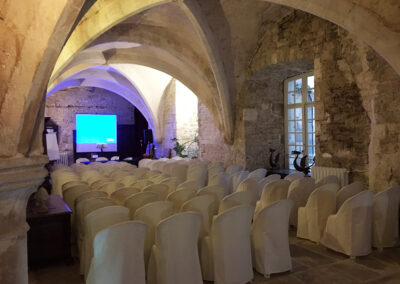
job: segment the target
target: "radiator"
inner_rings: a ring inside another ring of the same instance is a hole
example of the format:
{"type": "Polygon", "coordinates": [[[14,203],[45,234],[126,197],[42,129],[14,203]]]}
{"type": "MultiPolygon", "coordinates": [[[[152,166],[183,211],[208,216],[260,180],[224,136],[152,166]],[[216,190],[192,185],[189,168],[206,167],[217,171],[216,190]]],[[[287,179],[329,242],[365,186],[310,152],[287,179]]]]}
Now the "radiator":
{"type": "Polygon", "coordinates": [[[69,166],[69,163],[68,152],[61,152],[59,153],[60,155],[60,159],[58,160],[56,160],[55,164],[69,166]]]}
{"type": "Polygon", "coordinates": [[[312,177],[317,181],[324,177],[331,175],[337,176],[340,182],[340,186],[343,187],[343,186],[348,184],[349,180],[348,179],[349,172],[345,168],[341,168],[321,167],[315,166],[311,168],[311,177],[312,177]]]}

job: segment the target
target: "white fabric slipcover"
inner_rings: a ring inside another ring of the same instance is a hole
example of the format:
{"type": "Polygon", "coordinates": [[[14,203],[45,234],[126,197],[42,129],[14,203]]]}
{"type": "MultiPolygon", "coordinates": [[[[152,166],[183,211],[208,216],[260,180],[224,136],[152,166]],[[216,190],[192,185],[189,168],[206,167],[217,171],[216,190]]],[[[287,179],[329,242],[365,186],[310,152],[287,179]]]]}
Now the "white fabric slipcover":
{"type": "Polygon", "coordinates": [[[153,182],[147,179],[141,179],[131,185],[132,186],[138,188],[140,188],[142,190],[147,186],[153,184],[153,182]]]}
{"type": "Polygon", "coordinates": [[[257,178],[259,180],[263,179],[266,175],[267,174],[267,170],[263,168],[258,168],[260,169],[257,169],[249,173],[248,178],[257,178]]]}
{"type": "Polygon", "coordinates": [[[339,183],[328,183],[317,188],[311,193],[305,206],[298,209],[298,218],[297,237],[307,239],[319,243],[324,231],[328,217],[336,212],[336,193],[339,188],[339,183]]]}
{"type": "Polygon", "coordinates": [[[83,242],[83,246],[81,250],[80,259],[81,274],[84,274],[86,280],[89,271],[90,265],[91,260],[93,255],[93,241],[97,233],[106,228],[117,223],[125,221],[129,221],[129,211],[126,207],[120,206],[107,206],[93,211],[86,216],[84,222],[85,234],[83,242]]]}
{"type": "Polygon", "coordinates": [[[168,192],[170,193],[175,191],[178,185],[178,179],[175,177],[170,177],[168,178],[167,178],[161,181],[160,184],[164,184],[168,185],[169,189],[168,192]]]}
{"type": "Polygon", "coordinates": [[[84,193],[89,192],[90,192],[90,187],[89,189],[88,185],[81,185],[83,184],[79,185],[72,186],[66,189],[63,193],[63,198],[65,202],[69,207],[73,212],[75,210],[74,206],[76,198],[84,193]]]}
{"type": "Polygon", "coordinates": [[[304,173],[300,172],[296,172],[288,175],[283,179],[288,180],[291,182],[296,181],[294,180],[300,179],[304,177],[304,173]]]}
{"type": "Polygon", "coordinates": [[[224,197],[221,201],[219,205],[218,214],[220,214],[225,211],[235,206],[246,204],[250,205],[254,205],[253,204],[254,197],[252,192],[248,191],[241,191],[239,192],[235,192],[231,194],[224,197]]]}
{"type": "Polygon", "coordinates": [[[183,212],[171,216],[161,221],[157,227],[155,243],[152,249],[147,276],[147,284],[203,284],[199,259],[197,243],[201,224],[202,217],[199,213],[191,212],[183,212]]]}
{"type": "Polygon", "coordinates": [[[217,173],[210,177],[209,178],[208,182],[208,186],[222,186],[224,189],[224,195],[227,195],[229,191],[229,176],[224,172],[219,172],[221,173],[217,173]]]}
{"type": "Polygon", "coordinates": [[[253,177],[248,177],[240,183],[237,189],[237,192],[243,191],[247,191],[251,192],[253,196],[253,200],[252,204],[254,207],[256,203],[259,198],[258,193],[258,179],[253,177]]]}
{"type": "Polygon", "coordinates": [[[153,184],[149,185],[144,188],[143,187],[143,192],[149,191],[154,192],[155,192],[160,195],[159,196],[160,200],[165,200],[168,194],[169,190],[169,189],[168,185],[164,184],[153,184]]]}
{"type": "Polygon", "coordinates": [[[236,172],[238,172],[243,170],[243,166],[238,164],[236,165],[231,165],[226,168],[225,172],[230,175],[236,172]]]}
{"type": "Polygon", "coordinates": [[[177,186],[176,190],[178,190],[188,188],[195,189],[196,191],[202,187],[199,181],[193,180],[188,180],[184,182],[177,186]]]}
{"type": "Polygon", "coordinates": [[[287,199],[293,200],[293,205],[292,209],[289,224],[297,227],[298,215],[298,208],[306,205],[309,196],[315,187],[315,182],[313,178],[304,177],[304,178],[297,179],[291,182],[288,191],[287,199]]]}
{"type": "Polygon", "coordinates": [[[293,201],[285,199],[273,203],[262,209],[255,218],[251,230],[253,265],[256,270],[267,278],[273,273],[278,273],[290,270],[292,269],[288,235],[289,217],[293,201]]]}
{"type": "MultiPolygon", "coordinates": [[[[125,184],[123,185],[127,187],[130,186],[138,181],[138,177],[133,175],[127,175],[125,176],[118,181],[123,184],[125,184]]],[[[118,179],[113,179],[116,180],[118,179]]]]}
{"type": "Polygon", "coordinates": [[[198,190],[197,194],[198,196],[203,195],[211,195],[215,197],[215,201],[211,208],[211,210],[210,214],[213,215],[217,214],[220,201],[223,199],[225,190],[223,186],[217,185],[213,185],[215,186],[210,186],[204,187],[198,190]]]}
{"type": "Polygon", "coordinates": [[[192,198],[184,203],[181,208],[181,212],[190,211],[199,212],[202,216],[202,225],[199,234],[199,238],[201,238],[205,236],[205,235],[209,233],[211,220],[212,216],[210,215],[211,209],[211,207],[215,201],[215,197],[211,195],[200,195],[202,196],[197,196],[192,198]]]}
{"type": "Polygon", "coordinates": [[[378,248],[380,250],[386,247],[392,247],[398,244],[399,238],[399,213],[400,191],[400,186],[395,186],[378,193],[374,196],[373,205],[373,246],[378,248]]]}
{"type": "Polygon", "coordinates": [[[189,167],[187,171],[187,175],[186,180],[189,181],[196,181],[199,183],[200,187],[202,187],[206,185],[207,177],[207,167],[206,165],[196,164],[197,165],[189,166],[189,167]]]}
{"type": "Polygon", "coordinates": [[[145,284],[145,268],[143,258],[143,250],[146,231],[146,224],[136,221],[126,221],[112,226],[99,232],[96,236],[93,243],[94,250],[93,257],[86,282],[88,284],[123,284],[128,283],[145,284]]]}
{"type": "Polygon", "coordinates": [[[148,191],[146,192],[142,192],[134,194],[127,199],[126,200],[124,204],[127,208],[129,208],[131,216],[133,217],[136,211],[136,210],[145,205],[152,202],[159,201],[160,199],[158,194],[154,192],[148,191]]]}
{"type": "Polygon", "coordinates": [[[203,239],[201,247],[201,259],[203,279],[209,281],[213,281],[217,284],[245,283],[253,279],[252,261],[251,252],[250,229],[251,223],[254,211],[254,207],[247,205],[239,205],[227,210],[215,217],[211,229],[210,234],[203,239]]]}
{"type": "Polygon", "coordinates": [[[264,189],[265,185],[273,181],[281,179],[281,176],[278,174],[271,174],[264,178],[259,181],[258,183],[259,197],[261,197],[263,189],[264,189]]]}
{"type": "Polygon", "coordinates": [[[176,165],[171,168],[171,172],[170,176],[172,177],[176,177],[177,179],[177,183],[178,185],[186,180],[187,176],[187,171],[188,165],[184,164],[179,164],[177,165],[176,165]]]}
{"type": "Polygon", "coordinates": [[[323,185],[331,183],[335,183],[339,185],[340,187],[340,182],[338,177],[333,175],[329,175],[322,178],[317,181],[316,182],[315,187],[317,188],[323,185]]]}
{"type": "Polygon", "coordinates": [[[184,203],[189,200],[195,196],[196,196],[196,190],[191,188],[187,188],[185,189],[177,190],[173,192],[172,192],[167,196],[167,200],[173,202],[175,211],[178,212],[183,204],[184,203]]]}
{"type": "Polygon", "coordinates": [[[124,187],[124,185],[120,183],[114,182],[110,182],[112,183],[107,183],[100,187],[99,190],[102,191],[106,192],[110,195],[117,190],[123,187],[124,187]]]}
{"type": "Polygon", "coordinates": [[[323,237],[321,240],[321,244],[331,249],[345,254],[352,257],[368,255],[371,251],[372,219],[372,206],[374,193],[370,189],[359,193],[344,202],[337,213],[337,214],[329,216],[327,222],[323,237]]]}
{"type": "Polygon", "coordinates": [[[125,201],[132,195],[140,192],[140,190],[139,188],[131,187],[124,187],[122,188],[117,190],[110,195],[110,198],[120,205],[124,205],[125,201]]]}
{"type": "Polygon", "coordinates": [[[350,184],[342,187],[337,193],[336,198],[336,211],[340,210],[339,209],[346,200],[351,197],[357,194],[363,190],[364,186],[365,185],[361,182],[354,182],[350,184]]]}
{"type": "Polygon", "coordinates": [[[239,185],[242,181],[248,177],[249,173],[249,171],[241,171],[233,174],[231,178],[232,178],[232,191],[230,192],[236,192],[239,185]]]}
{"type": "Polygon", "coordinates": [[[78,180],[74,180],[76,181],[71,181],[67,182],[62,185],[62,192],[63,192],[67,189],[74,186],[79,185],[84,185],[88,186],[88,184],[84,181],[78,180]]]}
{"type": "Polygon", "coordinates": [[[283,199],[286,199],[288,194],[288,190],[291,183],[287,180],[279,179],[268,183],[264,186],[260,200],[256,203],[255,215],[257,215],[259,211],[263,210],[262,209],[270,204],[283,199]]]}
{"type": "Polygon", "coordinates": [[[144,222],[147,226],[147,230],[145,242],[144,246],[144,250],[145,264],[147,269],[147,267],[152,247],[154,245],[155,235],[156,228],[159,222],[168,217],[174,213],[174,206],[172,202],[168,201],[157,201],[155,202],[149,203],[137,209],[134,215],[134,220],[138,220],[144,222]]]}

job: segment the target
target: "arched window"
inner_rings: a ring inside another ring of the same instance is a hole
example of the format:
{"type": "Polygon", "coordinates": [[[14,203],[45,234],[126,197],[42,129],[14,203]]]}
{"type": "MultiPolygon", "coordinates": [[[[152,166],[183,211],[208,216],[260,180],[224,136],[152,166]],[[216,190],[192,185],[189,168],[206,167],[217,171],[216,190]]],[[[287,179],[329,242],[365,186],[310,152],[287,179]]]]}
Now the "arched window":
{"type": "Polygon", "coordinates": [[[298,151],[303,153],[303,155],[308,155],[308,162],[310,164],[315,155],[315,128],[314,85],[314,76],[312,72],[301,74],[301,75],[290,78],[284,81],[285,93],[285,125],[286,135],[285,139],[286,147],[286,163],[289,169],[294,169],[293,162],[296,155],[291,153],[294,151],[298,151]]]}

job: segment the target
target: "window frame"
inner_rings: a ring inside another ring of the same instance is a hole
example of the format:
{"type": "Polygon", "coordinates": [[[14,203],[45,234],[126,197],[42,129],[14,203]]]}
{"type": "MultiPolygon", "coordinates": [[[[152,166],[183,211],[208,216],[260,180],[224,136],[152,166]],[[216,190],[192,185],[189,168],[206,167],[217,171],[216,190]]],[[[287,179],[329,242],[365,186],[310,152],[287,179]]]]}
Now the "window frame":
{"type": "MultiPolygon", "coordinates": [[[[307,155],[309,158],[308,151],[309,146],[308,143],[308,126],[307,107],[314,107],[314,118],[313,116],[314,124],[313,132],[314,134],[314,144],[312,145],[314,148],[314,157],[315,155],[315,95],[315,76],[313,71],[308,72],[304,73],[291,77],[284,80],[284,109],[285,145],[285,163],[287,168],[289,169],[294,166],[290,164],[290,160],[291,152],[289,152],[289,134],[288,123],[289,125],[288,113],[289,109],[302,108],[302,147],[303,155],[307,155]],[[302,96],[302,103],[297,103],[289,104],[289,96],[288,85],[289,81],[295,81],[299,79],[302,79],[302,86],[301,90],[302,96]],[[314,75],[314,98],[313,102],[307,102],[308,87],[307,86],[307,78],[314,75]]],[[[308,158],[305,164],[309,164],[308,158]]],[[[297,121],[296,119],[293,121],[297,121]]]]}

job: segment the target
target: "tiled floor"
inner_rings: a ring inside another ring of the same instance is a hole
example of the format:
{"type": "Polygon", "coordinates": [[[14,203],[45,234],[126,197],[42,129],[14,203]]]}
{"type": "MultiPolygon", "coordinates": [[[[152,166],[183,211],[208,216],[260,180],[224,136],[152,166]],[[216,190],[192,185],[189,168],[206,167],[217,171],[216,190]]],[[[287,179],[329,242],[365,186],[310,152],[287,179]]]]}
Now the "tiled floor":
{"type": "MultiPolygon", "coordinates": [[[[293,263],[293,271],[274,275],[269,279],[265,279],[262,275],[255,272],[254,284],[271,283],[338,283],[342,284],[351,283],[400,283],[400,247],[387,249],[382,252],[374,250],[370,255],[353,260],[343,255],[324,248],[323,246],[291,236],[290,238],[293,263]]],[[[76,284],[84,283],[83,279],[79,274],[79,263],[75,261],[75,264],[68,266],[63,263],[57,263],[50,266],[39,269],[29,271],[29,284],[76,284]]],[[[290,232],[292,236],[295,232],[290,232]]]]}

